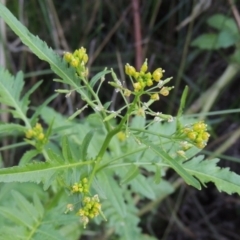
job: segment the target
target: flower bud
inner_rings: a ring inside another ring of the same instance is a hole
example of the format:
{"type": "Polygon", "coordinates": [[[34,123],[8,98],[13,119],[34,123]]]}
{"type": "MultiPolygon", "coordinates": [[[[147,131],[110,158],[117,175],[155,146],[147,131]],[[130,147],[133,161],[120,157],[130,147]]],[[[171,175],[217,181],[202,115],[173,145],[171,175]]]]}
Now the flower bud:
{"type": "Polygon", "coordinates": [[[153,79],[157,82],[159,82],[162,77],[163,77],[163,72],[165,71],[161,68],[159,68],[155,70],[152,75],[153,79]]]}

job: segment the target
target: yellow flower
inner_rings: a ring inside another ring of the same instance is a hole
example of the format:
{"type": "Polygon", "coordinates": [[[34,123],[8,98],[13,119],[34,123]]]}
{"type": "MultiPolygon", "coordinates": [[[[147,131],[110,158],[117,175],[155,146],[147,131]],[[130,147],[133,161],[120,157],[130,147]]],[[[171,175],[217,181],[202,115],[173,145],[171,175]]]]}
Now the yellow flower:
{"type": "Polygon", "coordinates": [[[148,67],[147,62],[147,58],[141,67],[140,71],[144,73],[147,71],[148,67]]]}
{"type": "Polygon", "coordinates": [[[126,139],[126,133],[122,131],[117,134],[117,138],[121,141],[125,141],[126,139]]]}
{"type": "Polygon", "coordinates": [[[164,96],[168,96],[169,95],[169,91],[168,87],[164,87],[160,90],[160,94],[164,96]]]}
{"type": "Polygon", "coordinates": [[[159,68],[155,70],[152,75],[153,79],[157,82],[159,82],[162,77],[163,77],[163,72],[165,71],[161,68],[159,68]]]}
{"type": "Polygon", "coordinates": [[[155,100],[159,100],[159,96],[158,93],[155,93],[151,95],[151,99],[157,101],[155,100]]]}
{"type": "Polygon", "coordinates": [[[70,63],[73,56],[71,53],[67,52],[65,54],[64,52],[64,57],[65,61],[69,63],[69,61],[70,63]]]}
{"type": "Polygon", "coordinates": [[[137,82],[133,84],[134,89],[136,92],[142,89],[142,87],[140,83],[138,82],[137,82]]]}
{"type": "Polygon", "coordinates": [[[26,135],[25,133],[26,138],[30,138],[29,139],[33,137],[34,135],[34,133],[32,129],[28,129],[30,130],[27,130],[26,135]]]}

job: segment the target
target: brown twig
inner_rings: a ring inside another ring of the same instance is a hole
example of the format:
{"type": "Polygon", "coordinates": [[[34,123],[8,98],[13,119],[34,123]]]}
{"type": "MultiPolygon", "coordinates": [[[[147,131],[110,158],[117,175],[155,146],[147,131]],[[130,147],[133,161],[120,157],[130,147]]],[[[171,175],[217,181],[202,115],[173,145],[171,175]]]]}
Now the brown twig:
{"type": "Polygon", "coordinates": [[[142,41],[141,28],[140,13],[139,4],[139,0],[132,0],[133,17],[134,25],[134,34],[135,52],[135,65],[137,69],[141,69],[140,68],[142,64],[142,47],[141,43],[142,41]]]}
{"type": "Polygon", "coordinates": [[[235,18],[235,20],[240,31],[240,15],[238,10],[234,2],[232,1],[234,0],[228,0],[230,6],[232,11],[235,18]]]}

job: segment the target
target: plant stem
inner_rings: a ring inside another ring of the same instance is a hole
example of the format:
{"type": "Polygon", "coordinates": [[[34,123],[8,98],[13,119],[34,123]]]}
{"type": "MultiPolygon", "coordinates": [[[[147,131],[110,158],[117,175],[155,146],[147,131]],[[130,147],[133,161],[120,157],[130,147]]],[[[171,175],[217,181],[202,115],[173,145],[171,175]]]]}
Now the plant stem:
{"type": "Polygon", "coordinates": [[[127,113],[125,115],[122,119],[118,126],[109,132],[108,133],[97,156],[95,162],[92,173],[91,174],[89,178],[89,185],[90,187],[93,180],[93,178],[98,168],[98,166],[103,157],[110,142],[113,136],[119,132],[120,132],[124,124],[127,120],[130,115],[134,109],[136,104],[139,99],[140,95],[136,95],[133,101],[128,109],[127,113]]]}

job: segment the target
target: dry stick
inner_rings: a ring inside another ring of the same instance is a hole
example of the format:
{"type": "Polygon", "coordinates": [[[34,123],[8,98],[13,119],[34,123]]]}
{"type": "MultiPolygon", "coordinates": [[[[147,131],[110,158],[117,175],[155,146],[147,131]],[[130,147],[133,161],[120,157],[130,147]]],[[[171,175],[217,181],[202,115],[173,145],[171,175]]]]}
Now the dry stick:
{"type": "Polygon", "coordinates": [[[145,44],[146,43],[144,47],[143,48],[143,59],[144,59],[147,53],[150,40],[152,31],[153,29],[154,24],[156,20],[159,10],[160,6],[161,6],[162,0],[159,0],[157,1],[152,14],[151,13],[151,17],[150,22],[148,27],[149,31],[149,34],[145,40],[145,44]]]}
{"type": "Polygon", "coordinates": [[[189,108],[186,112],[186,114],[196,113],[198,111],[202,108],[201,119],[204,118],[206,112],[208,112],[222,89],[229,83],[233,80],[233,79],[238,73],[240,69],[238,65],[234,63],[228,65],[224,72],[220,77],[208,90],[201,94],[201,95],[189,108]]]}
{"type": "Polygon", "coordinates": [[[50,19],[54,21],[54,24],[56,28],[56,32],[60,42],[62,46],[66,51],[70,51],[70,48],[66,40],[63,29],[59,20],[56,9],[55,10],[54,2],[53,4],[52,0],[48,0],[48,4],[50,11],[48,11],[52,13],[52,18],[54,19],[50,19]]]}
{"type": "Polygon", "coordinates": [[[228,0],[229,3],[234,16],[238,27],[240,31],[240,17],[239,13],[235,4],[232,0],[228,0]]]}
{"type": "Polygon", "coordinates": [[[236,129],[238,130],[235,130],[233,134],[219,147],[215,150],[214,150],[213,154],[208,157],[210,159],[211,159],[224,152],[229,148],[235,143],[236,143],[236,142],[240,136],[240,128],[236,129]]]}
{"type": "Polygon", "coordinates": [[[176,92],[171,98],[171,103],[172,101],[171,107],[173,107],[176,99],[177,97],[177,93],[181,80],[183,74],[185,69],[187,57],[188,52],[191,40],[192,33],[194,22],[194,18],[190,23],[188,29],[186,38],[184,46],[181,60],[175,83],[175,86],[176,92]]]}
{"type": "Polygon", "coordinates": [[[114,26],[104,39],[102,43],[100,45],[96,50],[92,56],[89,60],[88,66],[89,68],[105,46],[111,38],[113,35],[117,30],[121,24],[130,8],[128,7],[123,13],[121,17],[117,23],[116,21],[116,24],[114,26]]]}
{"type": "Polygon", "coordinates": [[[92,13],[91,16],[88,21],[86,28],[85,26],[85,32],[84,30],[82,38],[81,42],[84,43],[85,43],[87,37],[92,28],[97,15],[97,11],[98,12],[101,1],[95,1],[95,3],[92,9],[92,13]]]}
{"type": "MultiPolygon", "coordinates": [[[[61,44],[66,50],[69,50],[69,47],[67,43],[60,23],[57,14],[54,4],[52,1],[53,0],[47,0],[47,3],[49,8],[48,13],[49,11],[49,18],[51,23],[53,35],[53,39],[56,47],[59,49],[61,44]]],[[[71,95],[71,97],[68,97],[67,96],[66,101],[68,108],[68,114],[71,115],[74,113],[73,101],[72,101],[75,97],[76,95],[75,90],[71,95]]],[[[67,85],[65,83],[63,87],[67,89],[67,85]]]]}
{"type": "MultiPolygon", "coordinates": [[[[237,64],[232,63],[228,65],[224,72],[213,86],[209,89],[196,100],[190,107],[186,112],[187,113],[194,113],[198,111],[202,108],[201,118],[205,117],[204,116],[203,112],[208,112],[212,106],[218,95],[221,89],[225,87],[228,83],[230,83],[240,70],[240,69],[237,64]]],[[[239,29],[240,29],[240,16],[238,11],[235,5],[232,0],[228,0],[230,5],[236,21],[239,29]]]]}
{"type": "Polygon", "coordinates": [[[141,69],[140,68],[142,64],[142,44],[141,46],[142,41],[141,28],[140,13],[139,4],[139,0],[132,0],[133,17],[134,23],[134,34],[135,52],[135,65],[137,69],[141,69]]]}

